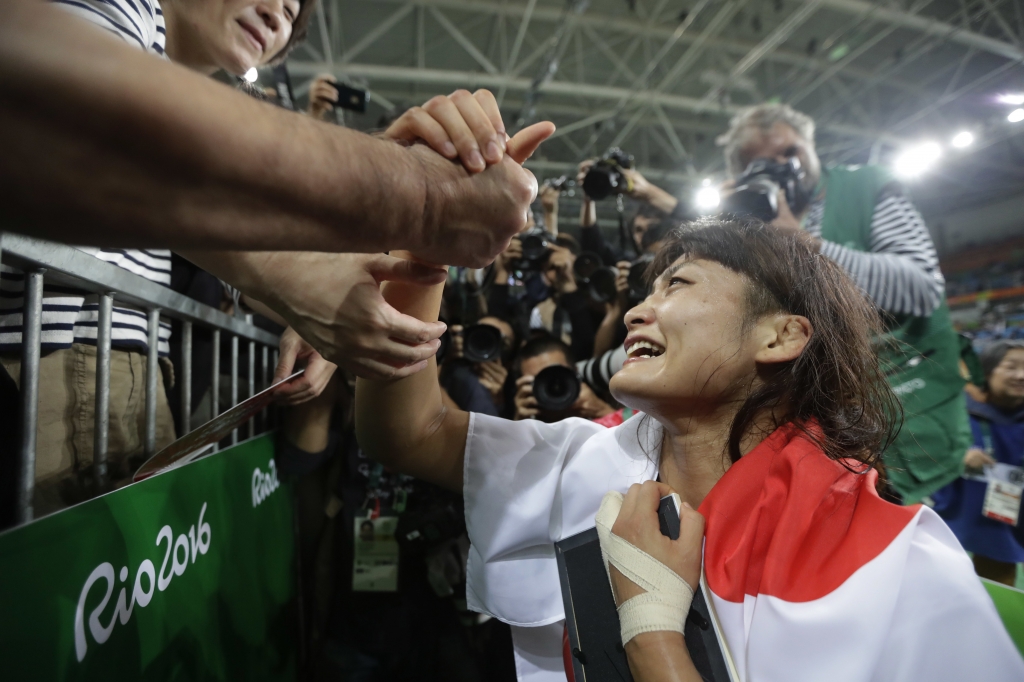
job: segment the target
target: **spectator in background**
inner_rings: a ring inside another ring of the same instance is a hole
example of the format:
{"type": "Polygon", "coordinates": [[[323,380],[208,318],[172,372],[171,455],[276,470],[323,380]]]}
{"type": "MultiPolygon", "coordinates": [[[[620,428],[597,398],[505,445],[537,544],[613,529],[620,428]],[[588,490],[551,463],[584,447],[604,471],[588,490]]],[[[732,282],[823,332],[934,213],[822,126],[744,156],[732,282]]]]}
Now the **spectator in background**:
{"type": "Polygon", "coordinates": [[[1017,564],[1024,562],[1020,517],[1013,524],[985,516],[984,507],[988,485],[986,474],[1004,479],[1024,466],[1024,341],[999,341],[988,347],[980,356],[984,382],[984,402],[967,397],[973,444],[964,457],[965,472],[963,476],[934,494],[935,509],[946,521],[966,550],[973,553],[974,566],[979,576],[1013,586],[1017,576],[1017,564]]]}
{"type": "Polygon", "coordinates": [[[537,375],[546,368],[553,366],[562,366],[575,370],[572,352],[564,342],[548,334],[528,340],[519,351],[515,363],[515,370],[518,377],[515,383],[514,420],[537,419],[547,422],[552,422],[571,417],[578,417],[591,420],[597,420],[613,413],[615,409],[599,398],[586,382],[581,382],[579,397],[567,411],[555,413],[545,411],[539,406],[533,392],[533,382],[537,375]]]}
{"type": "Polygon", "coordinates": [[[905,424],[884,456],[891,484],[906,503],[916,502],[960,476],[970,437],[963,391],[964,381],[959,372],[959,344],[951,323],[935,248],[921,216],[898,182],[882,166],[835,167],[822,170],[814,145],[815,124],[811,118],[781,103],[754,106],[737,115],[719,140],[730,176],[739,177],[753,160],[767,159],[784,164],[796,159],[803,174],[793,207],[780,191],[777,216],[771,225],[786,231],[807,233],[816,239],[820,252],[840,265],[885,315],[887,343],[881,351],[882,362],[890,369],[886,378],[903,403],[905,424]]]}

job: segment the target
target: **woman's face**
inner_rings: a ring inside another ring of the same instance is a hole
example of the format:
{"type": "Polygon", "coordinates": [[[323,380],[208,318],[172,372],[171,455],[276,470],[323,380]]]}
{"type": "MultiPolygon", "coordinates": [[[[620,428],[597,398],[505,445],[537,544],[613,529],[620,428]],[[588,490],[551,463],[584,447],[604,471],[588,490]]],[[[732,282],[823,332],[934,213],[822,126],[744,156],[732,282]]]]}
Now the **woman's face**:
{"type": "Polygon", "coordinates": [[[745,301],[748,284],[745,277],[713,261],[680,258],[659,277],[650,296],[626,314],[625,321],[629,331],[626,341],[628,358],[622,369],[611,378],[610,387],[613,396],[622,403],[655,416],[669,419],[678,414],[694,414],[695,410],[712,412],[728,402],[741,401],[746,396],[756,372],[757,343],[744,330],[745,301]]]}
{"type": "Polygon", "coordinates": [[[285,47],[291,37],[292,25],[300,10],[300,0],[175,0],[164,3],[168,22],[168,54],[174,60],[196,69],[210,71],[221,69],[236,75],[242,75],[251,68],[268,63],[285,47]]]}
{"type": "Polygon", "coordinates": [[[1024,349],[1014,348],[1007,351],[1002,360],[991,373],[988,379],[989,391],[992,398],[999,402],[1010,404],[1024,402],[1024,349]]]}

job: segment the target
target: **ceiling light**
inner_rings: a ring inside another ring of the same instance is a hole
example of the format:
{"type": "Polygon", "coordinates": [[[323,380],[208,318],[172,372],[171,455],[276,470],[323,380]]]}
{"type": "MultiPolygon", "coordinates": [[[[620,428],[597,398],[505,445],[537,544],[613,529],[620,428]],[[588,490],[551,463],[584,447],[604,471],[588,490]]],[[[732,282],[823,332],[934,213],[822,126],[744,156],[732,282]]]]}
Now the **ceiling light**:
{"type": "Polygon", "coordinates": [[[711,182],[710,178],[706,178],[702,180],[702,186],[706,187],[710,185],[712,183],[711,182]]]}
{"type": "Polygon", "coordinates": [[[720,202],[720,194],[717,188],[713,187],[708,184],[702,187],[696,194],[696,206],[704,212],[709,212],[719,206],[720,202]]]}
{"type": "Polygon", "coordinates": [[[258,74],[257,69],[253,67],[248,70],[243,76],[244,80],[250,83],[254,83],[258,78],[258,74]]]}
{"type": "Polygon", "coordinates": [[[961,131],[954,136],[951,141],[951,145],[956,148],[965,148],[974,143],[974,136],[971,132],[965,131],[961,131]]]}
{"type": "Polygon", "coordinates": [[[1024,105],[1024,94],[1016,93],[1011,94],[1004,94],[999,96],[998,99],[1001,103],[1016,106],[1024,105]]]}
{"type": "Polygon", "coordinates": [[[928,142],[904,150],[894,161],[893,168],[896,175],[903,178],[911,178],[919,176],[931,168],[941,155],[941,148],[936,142],[928,142]]]}
{"type": "Polygon", "coordinates": [[[1007,120],[1012,123],[1016,123],[1024,120],[1024,109],[1017,108],[1013,111],[1007,116],[1007,120]]]}

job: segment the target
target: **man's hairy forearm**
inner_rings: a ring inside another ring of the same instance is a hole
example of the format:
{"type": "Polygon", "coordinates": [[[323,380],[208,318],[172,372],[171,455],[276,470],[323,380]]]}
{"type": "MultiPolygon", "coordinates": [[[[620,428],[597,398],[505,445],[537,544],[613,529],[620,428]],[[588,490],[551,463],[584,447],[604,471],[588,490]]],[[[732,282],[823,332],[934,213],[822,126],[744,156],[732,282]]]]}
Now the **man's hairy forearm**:
{"type": "Polygon", "coordinates": [[[345,251],[381,251],[413,244],[422,225],[426,191],[421,168],[402,147],[261,103],[224,85],[129,46],[39,0],[8,0],[0,27],[0,196],[7,219],[0,228],[80,244],[141,247],[345,251]]]}

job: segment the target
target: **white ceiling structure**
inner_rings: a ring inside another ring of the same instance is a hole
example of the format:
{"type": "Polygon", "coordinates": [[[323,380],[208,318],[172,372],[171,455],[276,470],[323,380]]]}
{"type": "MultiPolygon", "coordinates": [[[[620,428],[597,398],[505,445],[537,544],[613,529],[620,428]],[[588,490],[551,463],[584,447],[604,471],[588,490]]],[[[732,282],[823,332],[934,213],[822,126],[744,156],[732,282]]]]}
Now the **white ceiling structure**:
{"type": "Polygon", "coordinates": [[[616,145],[635,155],[638,167],[657,183],[681,194],[704,177],[722,177],[723,162],[714,140],[739,108],[770,99],[786,102],[816,118],[818,149],[825,163],[887,162],[901,146],[924,140],[946,141],[961,128],[973,131],[978,141],[966,151],[948,153],[934,172],[915,183],[915,197],[936,210],[988,202],[1024,189],[1024,125],[1006,122],[1007,107],[995,101],[998,92],[1024,92],[1024,11],[1019,0],[563,0],[325,0],[311,22],[309,40],[289,57],[288,66],[300,100],[314,75],[325,72],[372,92],[367,114],[346,116],[347,125],[372,129],[391,108],[409,106],[457,88],[489,88],[497,94],[507,125],[552,119],[559,129],[529,164],[541,179],[571,173],[578,162],[616,145]]]}

